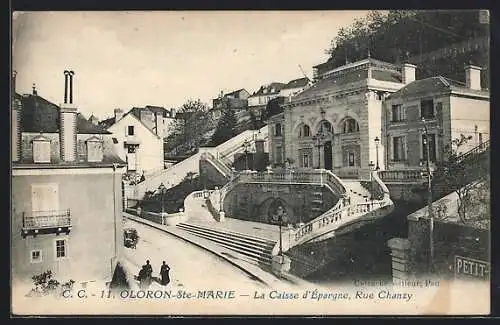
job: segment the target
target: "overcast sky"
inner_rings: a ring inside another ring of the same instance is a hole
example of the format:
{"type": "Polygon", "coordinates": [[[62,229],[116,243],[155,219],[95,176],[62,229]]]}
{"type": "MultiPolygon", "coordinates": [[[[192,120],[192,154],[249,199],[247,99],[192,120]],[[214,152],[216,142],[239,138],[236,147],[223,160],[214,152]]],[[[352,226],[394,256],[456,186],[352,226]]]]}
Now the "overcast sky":
{"type": "Polygon", "coordinates": [[[211,99],[216,97],[221,90],[227,92],[242,88],[246,89],[251,93],[262,85],[275,81],[284,83],[303,76],[298,66],[302,66],[308,76],[312,78],[312,66],[324,62],[327,58],[325,52],[340,27],[350,25],[355,17],[364,17],[368,12],[358,11],[217,12],[39,12],[16,14],[13,23],[13,68],[18,71],[16,90],[21,93],[31,92],[33,81],[40,95],[57,104],[62,103],[64,91],[64,69],[75,70],[74,85],[74,101],[86,117],[93,113],[100,119],[111,116],[114,108],[130,109],[134,106],[156,105],[167,107],[178,107],[190,98],[198,98],[211,105],[211,99]]]}

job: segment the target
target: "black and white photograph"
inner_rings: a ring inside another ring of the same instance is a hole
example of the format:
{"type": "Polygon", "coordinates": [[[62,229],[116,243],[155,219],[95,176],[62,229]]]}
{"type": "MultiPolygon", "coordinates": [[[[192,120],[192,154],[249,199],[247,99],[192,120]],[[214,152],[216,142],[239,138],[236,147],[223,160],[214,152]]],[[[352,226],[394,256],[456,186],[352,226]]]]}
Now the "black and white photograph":
{"type": "Polygon", "coordinates": [[[488,315],[490,311],[490,19],[489,10],[417,10],[210,11],[13,11],[11,41],[12,51],[10,129],[11,182],[10,253],[11,315],[212,315],[488,315]]]}

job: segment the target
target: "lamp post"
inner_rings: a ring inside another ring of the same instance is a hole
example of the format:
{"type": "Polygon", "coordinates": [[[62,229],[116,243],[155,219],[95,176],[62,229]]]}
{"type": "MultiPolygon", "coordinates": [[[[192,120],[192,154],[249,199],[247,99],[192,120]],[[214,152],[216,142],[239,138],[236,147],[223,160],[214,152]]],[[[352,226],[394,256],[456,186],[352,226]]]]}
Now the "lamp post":
{"type": "Polygon", "coordinates": [[[251,144],[247,141],[249,140],[245,140],[242,145],[243,149],[244,147],[245,159],[245,170],[248,170],[248,153],[250,145],[251,144]]]}
{"type": "Polygon", "coordinates": [[[318,149],[318,169],[322,168],[321,167],[321,150],[320,150],[323,145],[323,142],[324,136],[321,128],[316,135],[312,137],[313,141],[315,141],[315,145],[318,149]]]}
{"type": "Polygon", "coordinates": [[[423,140],[423,145],[425,146],[426,158],[427,185],[428,196],[427,197],[427,203],[429,219],[429,246],[430,244],[429,250],[430,254],[429,255],[429,270],[431,270],[434,257],[434,217],[432,205],[433,200],[432,197],[432,185],[431,181],[430,158],[430,151],[428,137],[428,128],[426,123],[425,118],[422,118],[422,122],[424,129],[424,134],[425,136],[423,140]]]}
{"type": "Polygon", "coordinates": [[[164,224],[164,215],[165,211],[164,206],[164,196],[166,189],[166,188],[163,183],[161,183],[158,189],[159,189],[161,196],[161,208],[162,224],[164,224]]]}
{"type": "Polygon", "coordinates": [[[375,165],[372,160],[369,164],[370,174],[370,211],[373,207],[373,182],[372,175],[373,169],[375,165]]]}
{"type": "Polygon", "coordinates": [[[283,207],[280,206],[278,209],[277,213],[279,229],[279,256],[282,256],[283,251],[282,240],[282,230],[283,222],[286,221],[286,213],[283,208],[283,207]]]}
{"type": "Polygon", "coordinates": [[[374,140],[375,141],[376,151],[376,170],[378,171],[380,169],[379,164],[379,146],[380,140],[377,136],[374,140]]]}

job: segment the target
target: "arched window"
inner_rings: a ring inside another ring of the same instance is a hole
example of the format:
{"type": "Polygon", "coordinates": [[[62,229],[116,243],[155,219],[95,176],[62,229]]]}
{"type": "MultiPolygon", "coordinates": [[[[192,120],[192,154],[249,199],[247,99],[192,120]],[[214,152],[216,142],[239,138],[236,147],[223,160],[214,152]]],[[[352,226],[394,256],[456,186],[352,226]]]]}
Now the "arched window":
{"type": "Polygon", "coordinates": [[[299,132],[299,137],[309,137],[311,136],[310,127],[308,125],[304,125],[300,127],[299,132]]]}
{"type": "Polygon", "coordinates": [[[357,121],[355,119],[351,118],[348,118],[344,120],[342,128],[343,129],[343,133],[348,133],[359,132],[359,125],[357,121]]]}
{"type": "Polygon", "coordinates": [[[333,133],[333,129],[331,123],[326,120],[322,120],[320,123],[320,125],[319,132],[324,133],[329,133],[327,132],[333,133]]]}

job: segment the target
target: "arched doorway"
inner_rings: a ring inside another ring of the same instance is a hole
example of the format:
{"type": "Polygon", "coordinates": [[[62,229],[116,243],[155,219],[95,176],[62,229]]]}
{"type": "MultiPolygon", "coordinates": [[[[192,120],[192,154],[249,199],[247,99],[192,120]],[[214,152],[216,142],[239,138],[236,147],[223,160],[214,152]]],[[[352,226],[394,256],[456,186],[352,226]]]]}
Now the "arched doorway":
{"type": "Polygon", "coordinates": [[[329,140],[324,143],[324,168],[328,170],[332,170],[333,166],[332,144],[332,142],[333,141],[329,140]]]}

